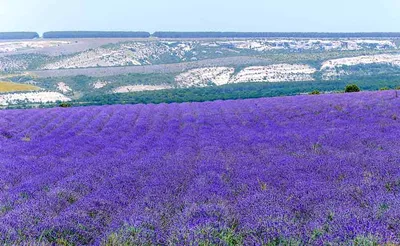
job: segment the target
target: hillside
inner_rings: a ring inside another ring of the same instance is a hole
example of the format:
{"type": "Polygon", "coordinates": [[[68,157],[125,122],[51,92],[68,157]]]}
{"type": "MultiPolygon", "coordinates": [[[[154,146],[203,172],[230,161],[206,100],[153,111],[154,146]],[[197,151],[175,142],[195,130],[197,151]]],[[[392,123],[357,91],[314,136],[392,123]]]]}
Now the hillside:
{"type": "MultiPolygon", "coordinates": [[[[0,92],[0,107],[16,108],[48,107],[60,104],[60,101],[71,101],[78,105],[137,102],[146,103],[159,102],[205,101],[210,97],[191,93],[199,88],[209,88],[213,95],[227,87],[236,91],[256,86],[243,86],[247,83],[264,83],[263,87],[282,87],[280,92],[271,91],[268,95],[294,95],[294,91],[301,93],[308,93],[314,90],[329,88],[320,92],[342,91],[344,81],[361,85],[364,89],[397,88],[400,84],[400,57],[398,33],[277,33],[221,33],[217,32],[191,33],[159,33],[155,36],[145,32],[48,32],[43,38],[29,40],[0,40],[0,80],[41,88],[41,94],[0,92]],[[163,101],[158,100],[160,91],[166,94],[181,94],[183,88],[188,90],[182,98],[174,99],[162,95],[163,101]],[[148,96],[148,92],[152,93],[148,100],[133,98],[131,93],[143,93],[148,96]],[[117,98],[131,98],[123,101],[117,98]]],[[[223,95],[212,99],[254,98],[267,94],[256,89],[239,94],[241,96],[223,95]]]]}
{"type": "Polygon", "coordinates": [[[0,111],[0,244],[77,244],[127,245],[154,244],[168,245],[185,244],[219,244],[236,245],[271,244],[320,245],[324,243],[369,245],[386,243],[399,244],[400,224],[400,155],[400,99],[394,91],[360,93],[289,97],[197,103],[87,107],[0,111]]]}

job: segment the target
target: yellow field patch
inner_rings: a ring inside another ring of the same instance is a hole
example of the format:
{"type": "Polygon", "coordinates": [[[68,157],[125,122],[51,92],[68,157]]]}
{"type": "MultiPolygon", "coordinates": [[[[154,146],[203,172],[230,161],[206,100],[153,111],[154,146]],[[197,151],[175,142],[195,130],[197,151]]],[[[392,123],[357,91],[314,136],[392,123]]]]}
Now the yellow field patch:
{"type": "Polygon", "coordinates": [[[32,78],[36,77],[32,74],[28,72],[24,72],[24,73],[6,74],[4,74],[0,73],[0,80],[5,79],[7,79],[15,77],[24,77],[22,76],[29,77],[34,77],[32,78]]]}
{"type": "Polygon", "coordinates": [[[40,88],[32,85],[15,83],[11,82],[0,81],[0,92],[8,92],[27,91],[31,91],[40,90],[40,88]]]}

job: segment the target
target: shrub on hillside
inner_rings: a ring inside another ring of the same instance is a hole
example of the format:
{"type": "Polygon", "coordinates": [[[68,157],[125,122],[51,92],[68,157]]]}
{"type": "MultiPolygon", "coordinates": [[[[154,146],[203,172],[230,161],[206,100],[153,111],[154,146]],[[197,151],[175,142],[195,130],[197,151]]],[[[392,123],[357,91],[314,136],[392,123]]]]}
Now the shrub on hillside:
{"type": "Polygon", "coordinates": [[[359,92],[361,91],[359,87],[355,84],[350,84],[345,87],[345,92],[348,93],[355,92],[359,92]]]}
{"type": "Polygon", "coordinates": [[[387,87],[383,87],[379,89],[381,90],[379,91],[391,90],[387,87]]]}
{"type": "Polygon", "coordinates": [[[320,93],[320,91],[319,90],[315,90],[311,92],[310,91],[309,95],[319,95],[320,93]]]}
{"type": "Polygon", "coordinates": [[[72,107],[72,104],[67,102],[63,102],[59,104],[59,107],[65,108],[72,107]]]}

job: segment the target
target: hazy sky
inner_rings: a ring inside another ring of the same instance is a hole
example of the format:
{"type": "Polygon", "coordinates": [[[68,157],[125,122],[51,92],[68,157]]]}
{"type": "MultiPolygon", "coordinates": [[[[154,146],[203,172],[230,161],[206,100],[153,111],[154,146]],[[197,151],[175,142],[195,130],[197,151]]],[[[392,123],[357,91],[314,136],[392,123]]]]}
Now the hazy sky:
{"type": "Polygon", "coordinates": [[[400,0],[258,0],[199,0],[193,1],[185,0],[47,0],[0,0],[0,31],[35,31],[42,32],[52,30],[140,30],[153,32],[157,30],[188,31],[308,31],[349,32],[387,31],[400,32],[400,0]]]}

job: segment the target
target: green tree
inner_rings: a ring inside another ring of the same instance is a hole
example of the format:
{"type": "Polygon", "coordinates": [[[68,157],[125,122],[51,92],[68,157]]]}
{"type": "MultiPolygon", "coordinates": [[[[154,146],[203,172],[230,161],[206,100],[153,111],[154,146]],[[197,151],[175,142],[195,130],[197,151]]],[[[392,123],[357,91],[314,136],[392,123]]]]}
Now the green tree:
{"type": "Polygon", "coordinates": [[[356,92],[360,92],[361,91],[359,87],[355,84],[348,84],[350,85],[346,85],[345,90],[346,93],[356,92]]]}

